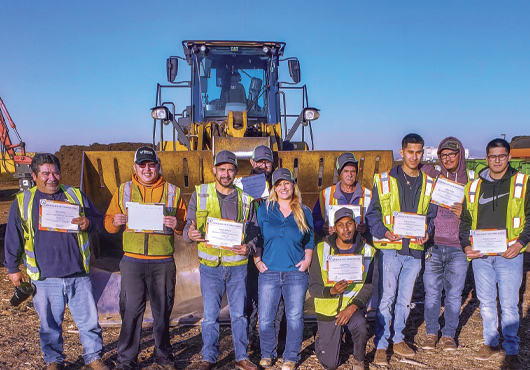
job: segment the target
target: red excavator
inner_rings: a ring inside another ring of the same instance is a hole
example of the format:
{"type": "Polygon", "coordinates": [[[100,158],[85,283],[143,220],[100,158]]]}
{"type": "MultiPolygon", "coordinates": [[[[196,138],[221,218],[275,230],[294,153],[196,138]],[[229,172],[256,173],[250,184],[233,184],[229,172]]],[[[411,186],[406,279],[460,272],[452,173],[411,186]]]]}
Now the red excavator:
{"type": "Polygon", "coordinates": [[[26,155],[25,143],[23,142],[9,113],[2,99],[0,97],[0,160],[3,167],[7,173],[13,173],[14,177],[19,179],[19,185],[21,190],[27,189],[33,186],[33,181],[31,175],[30,165],[32,158],[26,155]],[[7,123],[7,121],[17,136],[19,143],[14,145],[9,136],[9,129],[7,123]],[[13,162],[14,171],[10,168],[9,161],[13,162]]]}

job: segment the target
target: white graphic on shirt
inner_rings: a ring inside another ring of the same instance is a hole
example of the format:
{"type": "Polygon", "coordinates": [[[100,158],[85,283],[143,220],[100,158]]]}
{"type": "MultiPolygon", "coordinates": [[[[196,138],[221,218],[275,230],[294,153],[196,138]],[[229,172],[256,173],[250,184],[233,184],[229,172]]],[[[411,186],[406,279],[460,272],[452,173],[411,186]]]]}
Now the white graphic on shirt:
{"type": "Polygon", "coordinates": [[[481,194],[480,198],[479,199],[479,204],[484,205],[482,204],[486,204],[494,200],[494,198],[498,198],[509,195],[509,193],[504,193],[506,194],[501,194],[496,197],[494,197],[484,198],[484,194],[481,194]]]}

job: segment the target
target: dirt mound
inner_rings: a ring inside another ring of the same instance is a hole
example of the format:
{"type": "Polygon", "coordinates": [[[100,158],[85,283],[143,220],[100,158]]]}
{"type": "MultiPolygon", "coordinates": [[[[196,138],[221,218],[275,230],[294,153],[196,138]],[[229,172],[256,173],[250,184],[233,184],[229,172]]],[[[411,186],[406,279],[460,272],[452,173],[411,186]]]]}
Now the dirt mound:
{"type": "Polygon", "coordinates": [[[103,144],[95,143],[88,146],[83,146],[77,145],[67,146],[63,145],[58,152],[55,153],[61,164],[62,183],[71,186],[80,186],[82,165],[82,157],[83,151],[134,151],[142,146],[150,146],[150,144],[144,143],[135,143],[123,142],[121,143],[103,144]]]}

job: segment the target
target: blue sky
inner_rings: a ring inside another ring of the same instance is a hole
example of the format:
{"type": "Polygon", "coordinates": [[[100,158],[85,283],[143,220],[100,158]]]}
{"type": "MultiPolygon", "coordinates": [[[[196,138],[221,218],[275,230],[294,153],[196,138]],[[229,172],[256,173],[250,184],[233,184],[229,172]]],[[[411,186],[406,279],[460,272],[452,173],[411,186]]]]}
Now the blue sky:
{"type": "MultiPolygon", "coordinates": [[[[504,133],[509,141],[513,136],[529,134],[530,114],[530,1],[276,1],[253,2],[233,0],[223,1],[24,1],[0,0],[0,93],[30,151],[55,151],[62,145],[151,140],[152,122],[149,109],[153,106],[157,82],[165,83],[165,59],[171,55],[182,55],[181,41],[188,39],[231,39],[283,41],[287,43],[286,56],[296,56],[300,59],[303,82],[307,84],[310,104],[321,109],[321,118],[314,122],[315,149],[398,149],[402,136],[410,132],[420,133],[431,147],[448,135],[458,136],[473,153],[482,155],[487,141],[504,133]]],[[[188,67],[181,63],[179,77],[187,77],[188,67]]]]}

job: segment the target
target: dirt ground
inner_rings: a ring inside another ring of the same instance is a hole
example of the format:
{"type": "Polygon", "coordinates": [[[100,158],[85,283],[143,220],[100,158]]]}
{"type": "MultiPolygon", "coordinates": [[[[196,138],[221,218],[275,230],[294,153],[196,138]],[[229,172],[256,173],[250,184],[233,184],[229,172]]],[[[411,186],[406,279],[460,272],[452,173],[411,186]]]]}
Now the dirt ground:
{"type": "MultiPolygon", "coordinates": [[[[9,181],[0,181],[0,349],[0,369],[42,369],[45,365],[41,356],[39,341],[39,319],[32,306],[31,299],[16,308],[10,305],[9,300],[13,292],[13,288],[7,277],[7,270],[3,266],[3,238],[9,207],[17,191],[17,182],[9,181]]],[[[454,352],[444,352],[438,349],[429,351],[418,349],[414,362],[403,362],[396,356],[391,356],[391,369],[458,369],[462,370],[481,369],[490,370],[502,368],[502,358],[481,362],[473,360],[473,356],[482,343],[482,335],[481,320],[478,303],[473,297],[472,284],[468,283],[464,295],[458,335],[459,349],[454,352]]],[[[199,326],[177,326],[171,328],[171,341],[177,369],[196,369],[201,359],[200,352],[202,343],[199,326]]],[[[526,367],[530,369],[530,288],[526,290],[526,283],[530,274],[530,254],[526,254],[524,270],[525,276],[521,290],[521,325],[519,331],[521,339],[520,356],[526,367]]],[[[79,369],[84,365],[81,356],[82,349],[74,321],[67,310],[63,326],[64,334],[64,348],[70,370],[79,369]]],[[[407,327],[406,340],[410,343],[421,343],[425,333],[425,325],[423,321],[423,297],[421,280],[418,280],[413,299],[413,306],[407,327]]],[[[314,353],[314,340],[316,333],[316,323],[307,323],[304,332],[304,339],[300,369],[324,369],[319,364],[314,353]]],[[[219,369],[233,369],[234,356],[229,327],[223,326],[221,330],[219,369]]],[[[142,333],[140,360],[140,369],[155,369],[159,368],[152,362],[153,340],[151,329],[147,326],[142,333]]],[[[116,345],[120,328],[103,328],[103,336],[105,347],[104,361],[112,368],[116,359],[116,345]]],[[[366,370],[380,368],[371,364],[375,350],[373,344],[373,323],[370,324],[371,332],[367,350],[366,370]]],[[[343,345],[341,353],[342,365],[339,369],[350,369],[352,361],[351,349],[343,345]]],[[[250,359],[257,363],[259,359],[259,354],[252,354],[250,359]]],[[[281,368],[277,364],[273,369],[281,368]]]]}

